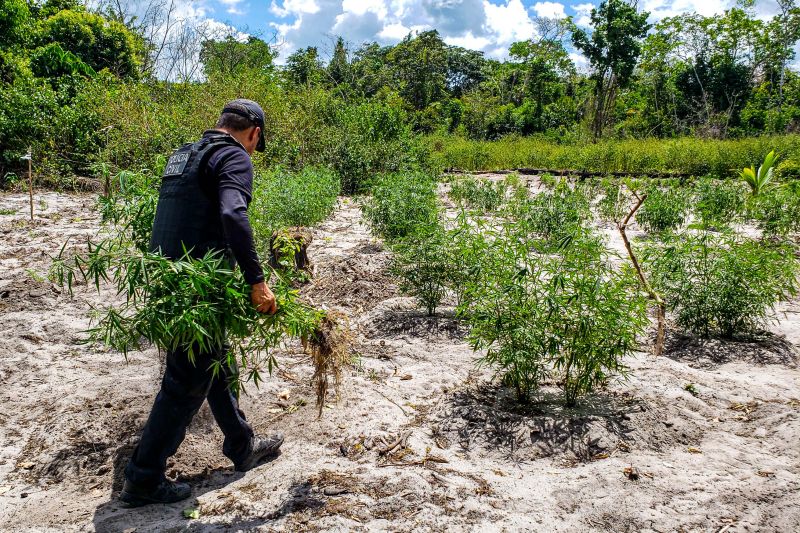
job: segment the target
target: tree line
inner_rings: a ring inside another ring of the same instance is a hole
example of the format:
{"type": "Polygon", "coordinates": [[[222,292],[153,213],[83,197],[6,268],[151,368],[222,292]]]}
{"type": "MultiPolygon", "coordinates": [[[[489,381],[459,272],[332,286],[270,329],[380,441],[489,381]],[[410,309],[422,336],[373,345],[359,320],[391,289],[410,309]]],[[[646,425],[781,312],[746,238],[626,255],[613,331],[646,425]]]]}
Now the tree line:
{"type": "MultiPolygon", "coordinates": [[[[446,134],[479,140],[496,139],[510,134],[539,135],[556,142],[570,143],[608,138],[672,137],[690,135],[719,138],[795,132],[800,126],[800,84],[792,50],[800,38],[800,11],[795,0],[778,0],[778,13],[767,21],[757,17],[753,0],[743,0],[723,14],[707,17],[694,13],[665,18],[652,26],[648,14],[627,0],[605,0],[591,13],[590,28],[579,28],[572,19],[535,18],[535,38],[511,44],[507,60],[490,59],[481,52],[447,44],[436,29],[409,35],[396,45],[384,46],[374,42],[353,46],[340,37],[333,40],[327,53],[318,46],[294,51],[282,66],[275,63],[279,49],[271,39],[191,23],[178,17],[175,0],[107,0],[87,6],[79,0],[0,0],[0,177],[14,170],[29,145],[49,162],[43,172],[87,172],[109,140],[108,127],[125,120],[101,109],[113,91],[138,92],[143,105],[165,91],[180,92],[183,98],[198,98],[217,87],[235,87],[241,96],[246,81],[258,83],[274,102],[303,102],[308,94],[327,100],[326,113],[338,106],[344,109],[373,104],[388,112],[366,113],[377,121],[365,128],[406,128],[413,134],[446,134]],[[576,66],[577,51],[587,63],[576,66]]],[[[170,124],[152,125],[172,143],[181,135],[169,136],[170,124]]]]}

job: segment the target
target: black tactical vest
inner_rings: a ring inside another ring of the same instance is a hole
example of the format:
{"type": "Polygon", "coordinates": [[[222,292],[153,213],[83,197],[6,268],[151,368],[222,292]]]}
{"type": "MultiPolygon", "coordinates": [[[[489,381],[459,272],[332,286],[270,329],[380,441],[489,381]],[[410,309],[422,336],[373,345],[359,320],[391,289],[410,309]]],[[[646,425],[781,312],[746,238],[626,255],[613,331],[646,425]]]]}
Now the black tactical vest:
{"type": "Polygon", "coordinates": [[[159,252],[170,259],[177,259],[184,255],[184,247],[194,258],[200,258],[210,250],[228,252],[220,216],[217,176],[208,176],[206,171],[209,159],[216,150],[226,146],[234,146],[244,149],[237,141],[227,134],[207,132],[199,141],[183,145],[170,156],[163,175],[150,245],[151,252],[159,252]]]}

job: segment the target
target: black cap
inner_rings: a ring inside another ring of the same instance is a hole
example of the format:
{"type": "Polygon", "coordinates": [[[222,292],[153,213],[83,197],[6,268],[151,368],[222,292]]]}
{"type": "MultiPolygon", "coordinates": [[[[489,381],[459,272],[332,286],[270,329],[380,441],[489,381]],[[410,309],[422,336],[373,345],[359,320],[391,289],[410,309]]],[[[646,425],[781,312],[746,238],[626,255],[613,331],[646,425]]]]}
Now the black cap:
{"type": "Polygon", "coordinates": [[[227,103],[221,113],[231,113],[236,114],[248,119],[256,126],[260,127],[261,131],[259,140],[255,150],[262,152],[265,150],[265,139],[264,135],[265,123],[265,115],[260,105],[254,101],[246,99],[237,99],[227,103]]]}

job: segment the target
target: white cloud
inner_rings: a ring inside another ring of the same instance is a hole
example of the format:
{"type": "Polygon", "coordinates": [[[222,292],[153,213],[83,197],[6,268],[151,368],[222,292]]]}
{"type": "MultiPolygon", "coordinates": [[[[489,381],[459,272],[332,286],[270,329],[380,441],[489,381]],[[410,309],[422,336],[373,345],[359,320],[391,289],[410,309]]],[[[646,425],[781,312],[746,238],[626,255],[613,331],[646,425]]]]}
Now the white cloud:
{"type": "Polygon", "coordinates": [[[312,14],[317,13],[320,9],[315,0],[283,0],[282,5],[279,6],[275,0],[272,0],[270,7],[270,12],[279,17],[297,16],[306,13],[312,14]]]}
{"type": "Polygon", "coordinates": [[[572,5],[571,8],[575,12],[577,16],[574,20],[575,24],[581,27],[589,27],[591,23],[590,15],[592,10],[595,6],[590,3],[581,3],[583,4],[572,5]]]}
{"type": "Polygon", "coordinates": [[[735,0],[644,0],[641,6],[641,10],[650,12],[650,19],[656,21],[663,18],[675,16],[689,12],[695,12],[706,17],[722,13],[736,4],[735,0]]]}
{"type": "Polygon", "coordinates": [[[492,42],[492,48],[486,50],[487,55],[495,57],[507,57],[508,48],[512,43],[529,39],[535,35],[535,29],[531,18],[520,0],[509,0],[504,4],[495,5],[487,0],[483,0],[486,14],[486,21],[485,26],[492,42]]]}
{"type": "Polygon", "coordinates": [[[538,2],[531,7],[539,17],[554,18],[566,18],[564,6],[562,3],[546,1],[544,2],[538,2]]]}

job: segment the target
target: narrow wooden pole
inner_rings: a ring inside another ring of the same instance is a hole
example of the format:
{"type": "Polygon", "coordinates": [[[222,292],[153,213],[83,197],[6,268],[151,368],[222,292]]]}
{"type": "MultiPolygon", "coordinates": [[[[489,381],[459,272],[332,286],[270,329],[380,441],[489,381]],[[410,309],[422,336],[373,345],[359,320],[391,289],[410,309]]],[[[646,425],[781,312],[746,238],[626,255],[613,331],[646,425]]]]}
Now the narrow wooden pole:
{"type": "Polygon", "coordinates": [[[33,188],[32,169],[32,150],[30,146],[27,154],[28,164],[29,189],[30,217],[31,221],[35,220],[34,219],[33,188]]]}

